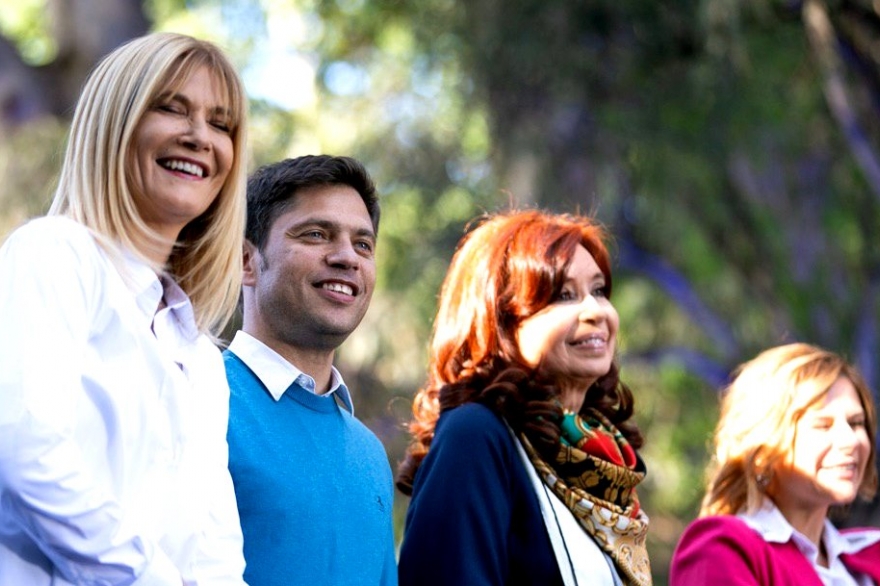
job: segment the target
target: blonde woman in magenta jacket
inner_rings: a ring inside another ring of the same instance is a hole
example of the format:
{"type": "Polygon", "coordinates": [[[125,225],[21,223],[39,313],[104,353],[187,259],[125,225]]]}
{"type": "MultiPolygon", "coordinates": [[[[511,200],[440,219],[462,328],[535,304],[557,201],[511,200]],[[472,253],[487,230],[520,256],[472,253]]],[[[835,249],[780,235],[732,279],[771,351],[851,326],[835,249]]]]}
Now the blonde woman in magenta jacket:
{"type": "Polygon", "coordinates": [[[699,518],[687,528],[674,553],[670,573],[670,586],[732,585],[813,586],[831,585],[880,586],[880,529],[837,530],[827,517],[832,509],[851,504],[859,495],[870,500],[877,490],[877,475],[875,455],[876,415],[871,392],[857,371],[838,355],[810,345],[797,343],[771,348],[740,367],[732,384],[726,390],[722,401],[721,416],[714,438],[715,456],[699,518]]]}

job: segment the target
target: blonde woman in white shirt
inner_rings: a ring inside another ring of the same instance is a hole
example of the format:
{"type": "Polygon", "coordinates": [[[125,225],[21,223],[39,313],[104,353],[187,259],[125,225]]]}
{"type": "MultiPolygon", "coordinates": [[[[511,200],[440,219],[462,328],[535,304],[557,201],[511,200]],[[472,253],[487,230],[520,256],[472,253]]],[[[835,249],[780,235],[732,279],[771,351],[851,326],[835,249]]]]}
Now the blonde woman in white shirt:
{"type": "Polygon", "coordinates": [[[48,217],[33,220],[14,232],[0,250],[0,322],[4,326],[0,344],[0,584],[29,586],[81,584],[163,586],[244,585],[241,534],[227,463],[226,428],[229,394],[220,355],[213,341],[234,311],[240,284],[244,206],[246,102],[240,78],[217,46],[184,35],[157,33],[133,40],[108,55],[89,76],[76,109],[58,186],[48,217]]]}

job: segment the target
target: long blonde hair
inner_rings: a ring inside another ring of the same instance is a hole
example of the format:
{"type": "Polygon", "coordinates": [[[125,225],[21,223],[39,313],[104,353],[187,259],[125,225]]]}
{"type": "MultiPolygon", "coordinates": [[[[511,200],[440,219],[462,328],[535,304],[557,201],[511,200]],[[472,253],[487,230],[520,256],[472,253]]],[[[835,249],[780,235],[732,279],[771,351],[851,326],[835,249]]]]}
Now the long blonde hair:
{"type": "Polygon", "coordinates": [[[155,266],[136,242],[158,247],[166,243],[143,221],[133,199],[128,173],[133,136],[142,117],[159,95],[180,86],[200,67],[206,67],[225,90],[230,116],[230,134],[233,144],[234,160],[228,176],[217,197],[205,213],[191,222],[181,231],[166,265],[154,269],[168,271],[191,298],[199,330],[217,336],[235,311],[241,283],[241,256],[245,220],[246,142],[246,99],[242,83],[232,64],[218,47],[209,42],[174,33],[153,33],[130,41],[107,55],[90,74],[79,99],[72,123],[67,148],[50,214],[67,216],[88,227],[110,252],[126,250],[155,266]]]}
{"type": "Polygon", "coordinates": [[[869,459],[859,492],[863,498],[871,499],[876,492],[878,480],[875,459],[876,415],[872,394],[859,372],[839,355],[808,344],[794,343],[769,349],[739,367],[732,383],[724,390],[720,418],[714,436],[714,458],[708,474],[707,489],[699,516],[731,514],[756,510],[761,504],[774,471],[788,459],[793,448],[796,424],[807,410],[823,398],[838,378],[846,377],[855,387],[866,416],[866,427],[871,447],[869,459]]]}

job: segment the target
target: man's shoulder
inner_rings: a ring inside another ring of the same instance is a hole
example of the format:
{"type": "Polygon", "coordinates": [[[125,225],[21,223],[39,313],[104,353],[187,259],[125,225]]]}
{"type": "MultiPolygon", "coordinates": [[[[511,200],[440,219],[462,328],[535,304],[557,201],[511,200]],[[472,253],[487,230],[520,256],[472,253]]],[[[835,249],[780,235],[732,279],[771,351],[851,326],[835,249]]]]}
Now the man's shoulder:
{"type": "Polygon", "coordinates": [[[227,380],[230,388],[230,392],[233,398],[240,396],[242,388],[249,387],[260,384],[259,379],[240,356],[228,348],[222,351],[222,356],[227,380]]]}
{"type": "Polygon", "coordinates": [[[365,424],[361,419],[347,411],[346,409],[340,406],[340,411],[347,420],[349,426],[355,434],[374,444],[380,446],[384,452],[384,447],[376,433],[365,424]]]}
{"type": "Polygon", "coordinates": [[[249,370],[243,360],[234,352],[228,348],[221,351],[222,353],[223,360],[226,370],[227,378],[231,378],[241,371],[247,371],[249,370]]]}

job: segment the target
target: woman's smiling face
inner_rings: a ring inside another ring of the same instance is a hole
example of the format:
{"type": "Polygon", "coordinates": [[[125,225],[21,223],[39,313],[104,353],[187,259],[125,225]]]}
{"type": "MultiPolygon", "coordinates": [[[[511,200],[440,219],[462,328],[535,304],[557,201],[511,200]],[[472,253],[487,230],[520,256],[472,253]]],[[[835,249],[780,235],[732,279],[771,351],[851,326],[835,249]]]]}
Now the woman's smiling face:
{"type": "Polygon", "coordinates": [[[848,504],[856,498],[869,460],[871,448],[866,426],[866,416],[855,387],[847,377],[839,377],[820,401],[807,410],[796,425],[796,434],[791,455],[775,472],[773,495],[780,509],[796,507],[802,510],[848,504]]]}
{"type": "Polygon", "coordinates": [[[565,405],[578,411],[579,406],[565,404],[566,396],[570,390],[583,402],[583,394],[595,381],[609,372],[614,357],[619,321],[618,314],[607,296],[606,278],[591,254],[582,245],[577,247],[567,272],[560,295],[546,307],[521,322],[516,333],[517,344],[522,358],[532,367],[558,384],[565,405]]]}
{"type": "Polygon", "coordinates": [[[146,224],[171,241],[175,240],[184,226],[205,212],[220,192],[232,167],[234,156],[228,105],[222,87],[215,76],[205,66],[195,70],[176,92],[160,96],[144,115],[137,127],[131,145],[130,158],[130,185],[137,208],[146,224]]]}

